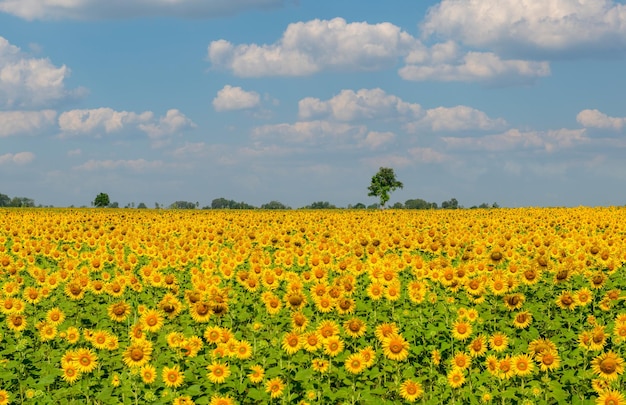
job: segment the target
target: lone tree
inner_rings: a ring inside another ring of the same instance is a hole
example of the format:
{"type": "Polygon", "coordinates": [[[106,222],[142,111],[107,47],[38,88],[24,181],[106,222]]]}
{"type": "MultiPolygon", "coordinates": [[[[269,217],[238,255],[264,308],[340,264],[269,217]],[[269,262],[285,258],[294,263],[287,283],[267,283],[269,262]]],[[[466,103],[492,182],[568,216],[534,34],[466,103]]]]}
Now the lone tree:
{"type": "Polygon", "coordinates": [[[110,203],[110,200],[108,194],[104,193],[99,193],[96,197],[93,204],[96,207],[105,208],[103,207],[108,207],[110,203]]]}
{"type": "Polygon", "coordinates": [[[369,191],[368,196],[374,196],[379,198],[381,207],[384,208],[385,205],[390,198],[389,194],[399,188],[403,188],[403,183],[397,180],[393,168],[380,167],[378,172],[372,177],[371,184],[368,188],[369,191]]]}

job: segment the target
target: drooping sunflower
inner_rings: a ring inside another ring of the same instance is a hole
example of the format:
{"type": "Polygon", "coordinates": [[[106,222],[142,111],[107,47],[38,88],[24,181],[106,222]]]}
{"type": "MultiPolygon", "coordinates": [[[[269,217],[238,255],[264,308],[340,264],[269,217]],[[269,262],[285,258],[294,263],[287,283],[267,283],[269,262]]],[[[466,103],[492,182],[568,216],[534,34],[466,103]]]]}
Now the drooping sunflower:
{"type": "Polygon", "coordinates": [[[381,342],[388,336],[395,334],[397,334],[399,330],[396,324],[394,323],[383,323],[379,325],[378,325],[375,330],[375,335],[377,339],[381,342]]]}
{"type": "Polygon", "coordinates": [[[123,354],[123,360],[126,365],[131,368],[136,367],[141,367],[150,361],[153,349],[151,342],[146,340],[134,340],[126,349],[123,354]]]}
{"type": "Polygon", "coordinates": [[[204,323],[208,322],[210,318],[212,313],[212,309],[209,303],[203,302],[197,302],[189,306],[189,312],[191,316],[194,321],[200,323],[204,323]]]}
{"type": "Polygon", "coordinates": [[[539,338],[535,339],[528,344],[528,352],[531,356],[537,360],[540,355],[545,352],[556,352],[556,345],[550,340],[546,338],[539,338]]]}
{"type": "Polygon", "coordinates": [[[591,363],[592,371],[600,377],[606,380],[613,381],[617,380],[618,376],[624,372],[624,359],[622,358],[616,353],[611,350],[600,355],[593,359],[591,363]]]}
{"type": "Polygon", "coordinates": [[[335,321],[329,320],[325,320],[320,323],[317,329],[317,331],[322,338],[323,339],[327,339],[334,336],[338,335],[340,330],[338,325],[335,321]]]}
{"type": "Polygon", "coordinates": [[[555,301],[558,307],[562,309],[574,310],[578,303],[576,299],[576,295],[570,291],[564,290],[556,299],[555,301]]]}
{"type": "Polygon", "coordinates": [[[513,321],[514,328],[515,327],[519,329],[524,329],[528,327],[532,321],[532,314],[528,311],[524,311],[517,313],[513,321]]]}
{"type": "Polygon", "coordinates": [[[219,384],[224,383],[231,373],[229,366],[227,364],[218,362],[213,362],[207,366],[208,373],[207,374],[207,378],[213,383],[219,384]]]}
{"type": "Polygon", "coordinates": [[[487,342],[485,336],[481,334],[472,340],[468,346],[469,353],[473,357],[479,357],[485,354],[487,349],[487,342]]]}
{"type": "Polygon", "coordinates": [[[250,367],[250,372],[248,375],[248,377],[252,383],[259,383],[264,380],[263,379],[265,375],[265,371],[263,367],[260,365],[254,365],[250,367]]]}
{"type": "Polygon", "coordinates": [[[409,402],[414,402],[423,395],[423,389],[420,383],[409,379],[403,382],[400,386],[400,391],[399,389],[400,396],[404,399],[409,402]]]}
{"type": "Polygon", "coordinates": [[[525,298],[523,294],[519,293],[514,293],[512,294],[508,294],[503,297],[503,301],[506,308],[512,311],[521,308],[525,300],[525,298]]]}
{"type": "Polygon", "coordinates": [[[388,358],[392,360],[399,361],[405,360],[408,357],[410,344],[399,334],[395,333],[388,336],[383,339],[382,344],[383,354],[388,358]]]}
{"type": "Polygon", "coordinates": [[[139,373],[142,379],[145,384],[151,384],[156,380],[157,376],[157,371],[155,367],[150,364],[146,364],[140,368],[139,373]]]}
{"type": "Polygon", "coordinates": [[[179,365],[175,365],[172,367],[164,367],[162,371],[162,379],[165,385],[169,388],[176,388],[182,385],[184,381],[184,374],[180,370],[179,365]]]}
{"type": "Polygon", "coordinates": [[[358,374],[362,372],[366,368],[365,361],[362,357],[360,353],[353,353],[347,357],[344,363],[344,366],[347,371],[352,374],[358,374]]]}
{"type": "Polygon", "coordinates": [[[274,399],[280,397],[283,393],[285,386],[284,382],[280,377],[276,377],[267,381],[265,384],[265,391],[270,394],[270,397],[274,399]]]}

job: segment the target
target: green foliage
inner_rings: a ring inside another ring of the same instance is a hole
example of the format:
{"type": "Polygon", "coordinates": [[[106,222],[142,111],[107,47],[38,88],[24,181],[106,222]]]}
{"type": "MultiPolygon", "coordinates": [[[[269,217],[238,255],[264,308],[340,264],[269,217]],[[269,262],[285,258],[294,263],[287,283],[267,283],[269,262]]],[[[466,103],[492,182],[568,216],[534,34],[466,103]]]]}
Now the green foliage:
{"type": "Polygon", "coordinates": [[[372,177],[371,184],[368,188],[369,191],[368,196],[378,197],[380,201],[380,205],[384,207],[390,197],[390,193],[399,188],[403,188],[403,183],[397,180],[393,168],[380,167],[378,172],[372,177]]]}
{"type": "Polygon", "coordinates": [[[428,202],[422,199],[416,198],[418,199],[412,199],[406,200],[405,205],[404,203],[404,208],[409,209],[436,209],[437,207],[437,203],[432,202],[428,202]]]}
{"type": "Polygon", "coordinates": [[[302,208],[309,209],[334,209],[338,208],[335,205],[331,204],[327,201],[318,201],[304,207],[302,208]]]}
{"type": "Polygon", "coordinates": [[[174,203],[170,204],[169,208],[172,209],[195,209],[197,208],[197,204],[192,202],[184,201],[175,201],[174,203]]]}
{"type": "Polygon", "coordinates": [[[202,207],[205,209],[211,208],[212,209],[255,209],[256,207],[252,205],[248,204],[244,202],[237,202],[233,200],[228,200],[222,197],[212,200],[210,207],[202,207]]]}
{"type": "Polygon", "coordinates": [[[93,203],[95,207],[103,208],[108,207],[110,203],[110,199],[108,194],[104,193],[99,193],[96,197],[93,203]]]}
{"type": "Polygon", "coordinates": [[[261,205],[260,209],[276,210],[280,210],[291,209],[290,207],[278,201],[269,201],[271,202],[261,205]]]}

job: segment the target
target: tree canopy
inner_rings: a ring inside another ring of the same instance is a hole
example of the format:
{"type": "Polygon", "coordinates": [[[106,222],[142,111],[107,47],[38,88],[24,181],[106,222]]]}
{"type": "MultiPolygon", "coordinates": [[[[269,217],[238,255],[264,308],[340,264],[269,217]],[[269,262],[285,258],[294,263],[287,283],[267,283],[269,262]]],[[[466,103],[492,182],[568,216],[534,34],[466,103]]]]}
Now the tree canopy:
{"type": "Polygon", "coordinates": [[[381,207],[384,208],[385,204],[389,201],[390,193],[399,188],[403,188],[403,183],[397,180],[393,168],[380,167],[378,172],[372,177],[371,184],[368,188],[369,191],[368,196],[374,196],[379,198],[381,207]]]}
{"type": "Polygon", "coordinates": [[[104,193],[99,193],[96,197],[93,203],[93,206],[102,208],[107,207],[110,205],[110,199],[108,194],[104,193]]]}

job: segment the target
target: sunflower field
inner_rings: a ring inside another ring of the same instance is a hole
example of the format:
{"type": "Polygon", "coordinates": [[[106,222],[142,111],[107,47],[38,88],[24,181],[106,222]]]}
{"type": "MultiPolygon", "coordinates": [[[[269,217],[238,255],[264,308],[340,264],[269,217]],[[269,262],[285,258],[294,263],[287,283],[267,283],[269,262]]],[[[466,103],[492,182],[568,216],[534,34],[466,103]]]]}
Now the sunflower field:
{"type": "Polygon", "coordinates": [[[626,208],[526,208],[522,209],[400,211],[240,211],[81,209],[0,209],[0,404],[394,404],[413,403],[436,404],[626,404],[624,357],[626,353],[626,208]]]}

